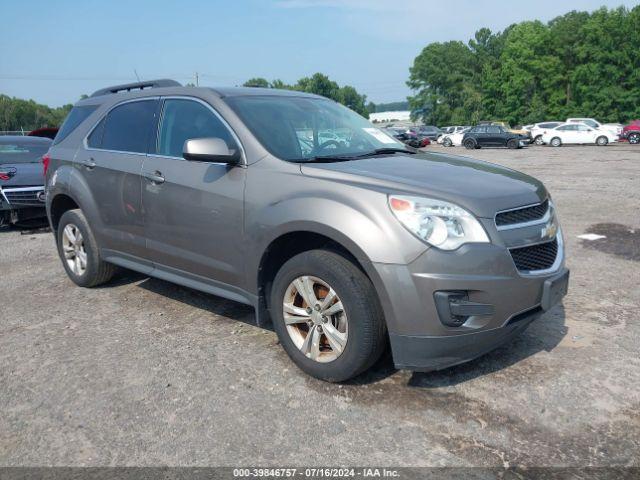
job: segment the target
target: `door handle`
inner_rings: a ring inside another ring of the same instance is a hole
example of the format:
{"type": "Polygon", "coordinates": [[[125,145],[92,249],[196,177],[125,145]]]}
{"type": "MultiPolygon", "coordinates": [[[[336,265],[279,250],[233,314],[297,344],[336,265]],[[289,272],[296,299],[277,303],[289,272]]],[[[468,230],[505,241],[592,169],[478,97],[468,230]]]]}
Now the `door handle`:
{"type": "Polygon", "coordinates": [[[156,172],[143,172],[143,176],[155,184],[161,184],[165,182],[165,179],[159,171],[154,171],[156,172]]]}
{"type": "Polygon", "coordinates": [[[90,159],[86,159],[82,162],[84,166],[85,166],[87,170],[91,170],[95,168],[96,167],[96,163],[93,158],[88,158],[90,159]]]}

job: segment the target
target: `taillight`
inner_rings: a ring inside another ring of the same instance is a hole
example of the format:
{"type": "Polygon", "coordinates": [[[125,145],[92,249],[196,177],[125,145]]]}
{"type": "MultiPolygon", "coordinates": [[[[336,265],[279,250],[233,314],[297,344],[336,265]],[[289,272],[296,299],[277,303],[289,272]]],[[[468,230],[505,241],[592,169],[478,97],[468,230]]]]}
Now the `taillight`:
{"type": "Polygon", "coordinates": [[[43,169],[43,174],[46,178],[46,176],[49,166],[51,157],[48,153],[44,155],[43,155],[42,159],[43,169]]]}

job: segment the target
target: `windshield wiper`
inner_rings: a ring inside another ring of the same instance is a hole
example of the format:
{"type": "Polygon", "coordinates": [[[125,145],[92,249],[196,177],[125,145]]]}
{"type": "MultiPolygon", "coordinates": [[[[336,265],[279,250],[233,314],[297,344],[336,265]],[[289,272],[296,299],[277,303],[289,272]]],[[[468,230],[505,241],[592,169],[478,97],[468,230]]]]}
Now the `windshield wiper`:
{"type": "Polygon", "coordinates": [[[357,158],[361,158],[378,155],[388,154],[401,153],[415,154],[418,152],[410,150],[401,148],[392,148],[386,147],[388,148],[380,148],[373,150],[375,151],[365,153],[357,156],[357,158]]]}
{"type": "Polygon", "coordinates": [[[399,148],[379,148],[372,151],[360,154],[352,155],[337,155],[317,156],[306,159],[296,160],[300,163],[314,163],[334,162],[355,160],[379,155],[400,153],[411,154],[415,154],[415,151],[399,148]]]}

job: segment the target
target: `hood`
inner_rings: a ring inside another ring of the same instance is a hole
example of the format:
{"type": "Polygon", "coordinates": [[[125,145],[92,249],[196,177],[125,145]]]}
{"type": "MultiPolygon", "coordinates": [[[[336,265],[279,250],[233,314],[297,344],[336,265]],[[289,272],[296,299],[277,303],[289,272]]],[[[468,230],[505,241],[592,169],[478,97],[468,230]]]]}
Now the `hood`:
{"type": "Polygon", "coordinates": [[[342,162],[302,164],[301,170],[303,174],[345,183],[349,183],[393,193],[420,195],[452,202],[463,207],[479,217],[492,218],[499,211],[540,202],[547,198],[547,191],[541,182],[525,174],[491,163],[458,156],[430,153],[410,155],[397,154],[342,162]]]}
{"type": "Polygon", "coordinates": [[[10,187],[33,186],[40,186],[44,185],[43,166],[41,162],[35,162],[33,163],[0,163],[0,188],[10,187]]]}

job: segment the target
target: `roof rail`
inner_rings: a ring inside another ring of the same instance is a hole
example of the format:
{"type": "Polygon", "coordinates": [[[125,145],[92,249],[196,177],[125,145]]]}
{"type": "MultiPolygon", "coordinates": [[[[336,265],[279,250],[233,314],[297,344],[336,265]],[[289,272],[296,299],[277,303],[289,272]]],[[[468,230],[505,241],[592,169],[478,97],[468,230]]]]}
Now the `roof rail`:
{"type": "Polygon", "coordinates": [[[140,90],[151,88],[167,87],[182,86],[179,82],[168,79],[160,79],[156,80],[152,80],[119,85],[108,87],[95,91],[90,97],[94,97],[111,94],[115,94],[123,91],[140,90]]]}

